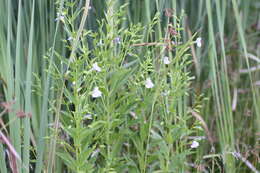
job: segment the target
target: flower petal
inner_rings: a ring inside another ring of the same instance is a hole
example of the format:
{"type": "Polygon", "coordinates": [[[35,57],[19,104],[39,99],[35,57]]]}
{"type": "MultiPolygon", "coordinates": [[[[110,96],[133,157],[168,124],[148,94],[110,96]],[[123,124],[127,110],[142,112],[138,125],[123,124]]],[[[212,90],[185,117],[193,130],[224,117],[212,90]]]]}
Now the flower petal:
{"type": "Polygon", "coordinates": [[[201,47],[202,45],[202,41],[201,43],[202,39],[203,38],[199,37],[196,39],[196,43],[197,47],[201,47]]]}
{"type": "Polygon", "coordinates": [[[199,145],[200,144],[196,141],[193,141],[190,147],[193,148],[197,148],[199,145]]]}
{"type": "Polygon", "coordinates": [[[102,96],[102,92],[100,91],[98,87],[95,87],[93,91],[92,92],[92,96],[93,98],[97,98],[102,96]]]}
{"type": "Polygon", "coordinates": [[[92,65],[92,69],[98,72],[102,71],[101,70],[101,69],[96,62],[92,65]]]}
{"type": "Polygon", "coordinates": [[[171,63],[170,62],[169,57],[165,56],[163,59],[163,63],[167,65],[171,63]]]}
{"type": "Polygon", "coordinates": [[[153,88],[154,86],[154,85],[150,78],[147,78],[145,82],[145,87],[148,88],[153,88]]]}

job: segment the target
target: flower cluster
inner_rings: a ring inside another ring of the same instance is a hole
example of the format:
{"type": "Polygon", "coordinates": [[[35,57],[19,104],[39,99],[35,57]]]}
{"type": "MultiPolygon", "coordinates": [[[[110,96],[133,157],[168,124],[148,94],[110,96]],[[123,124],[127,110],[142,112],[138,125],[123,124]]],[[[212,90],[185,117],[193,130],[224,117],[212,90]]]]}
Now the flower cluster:
{"type": "Polygon", "coordinates": [[[200,37],[198,37],[195,42],[196,42],[197,47],[201,47],[202,45],[202,38],[200,37]]]}

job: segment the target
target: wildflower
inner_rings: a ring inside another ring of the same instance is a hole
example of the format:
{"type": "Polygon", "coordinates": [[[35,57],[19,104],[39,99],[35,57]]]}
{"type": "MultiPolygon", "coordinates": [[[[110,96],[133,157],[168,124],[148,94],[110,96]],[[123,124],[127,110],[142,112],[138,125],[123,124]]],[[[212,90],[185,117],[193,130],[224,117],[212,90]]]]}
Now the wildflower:
{"type": "Polygon", "coordinates": [[[68,41],[72,40],[74,38],[70,36],[70,37],[67,38],[68,41]]]}
{"type": "Polygon", "coordinates": [[[193,148],[197,148],[199,145],[200,144],[196,141],[193,141],[190,147],[193,148]]]}
{"type": "Polygon", "coordinates": [[[92,119],[92,115],[91,114],[87,114],[83,117],[86,119],[92,119]]]}
{"type": "Polygon", "coordinates": [[[101,68],[97,65],[99,64],[95,63],[92,65],[92,70],[94,70],[98,72],[102,71],[101,70],[101,68]]]}
{"type": "Polygon", "coordinates": [[[104,44],[102,40],[100,40],[97,44],[97,46],[103,46],[104,44]]]}
{"type": "Polygon", "coordinates": [[[130,147],[130,144],[128,143],[123,143],[124,146],[129,147],[130,147]]]}
{"type": "Polygon", "coordinates": [[[58,11],[57,15],[57,19],[56,17],[55,21],[60,21],[64,22],[64,18],[65,18],[63,13],[59,13],[58,11]]]}
{"type": "Polygon", "coordinates": [[[165,56],[163,59],[163,63],[166,65],[170,64],[170,62],[169,57],[165,56]]]}
{"type": "Polygon", "coordinates": [[[119,37],[117,37],[112,41],[116,44],[120,44],[121,42],[121,38],[119,37]]]}
{"type": "Polygon", "coordinates": [[[97,149],[93,151],[90,157],[92,158],[97,156],[99,154],[100,150],[101,149],[97,149]]]}
{"type": "Polygon", "coordinates": [[[95,98],[101,97],[102,93],[99,89],[98,87],[95,87],[93,91],[92,92],[92,97],[95,98]]]}
{"type": "Polygon", "coordinates": [[[145,82],[145,87],[148,88],[153,88],[154,86],[154,85],[150,78],[147,78],[145,82]]]}
{"type": "Polygon", "coordinates": [[[136,113],[131,111],[130,114],[133,119],[138,119],[138,116],[137,118],[136,113]]]}
{"type": "Polygon", "coordinates": [[[80,92],[82,88],[83,87],[79,87],[77,90],[77,92],[80,92]]]}
{"type": "Polygon", "coordinates": [[[196,42],[197,47],[201,47],[202,45],[202,41],[201,43],[202,39],[201,37],[198,37],[195,42],[196,42]]]}

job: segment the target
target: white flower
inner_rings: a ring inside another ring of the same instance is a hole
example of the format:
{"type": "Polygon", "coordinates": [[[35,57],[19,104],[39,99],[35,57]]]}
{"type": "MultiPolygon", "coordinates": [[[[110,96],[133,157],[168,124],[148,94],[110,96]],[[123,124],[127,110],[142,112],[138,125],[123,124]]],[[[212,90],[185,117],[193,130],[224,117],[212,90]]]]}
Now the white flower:
{"type": "Polygon", "coordinates": [[[92,119],[92,115],[91,114],[87,114],[83,117],[86,119],[92,119]]]}
{"type": "Polygon", "coordinates": [[[68,41],[72,40],[74,38],[70,36],[70,37],[67,38],[68,41]]]}
{"type": "Polygon", "coordinates": [[[119,37],[117,37],[112,41],[116,44],[120,44],[121,42],[121,38],[119,37]]]}
{"type": "Polygon", "coordinates": [[[97,44],[97,46],[103,46],[104,44],[102,40],[100,40],[97,44]]]}
{"type": "Polygon", "coordinates": [[[136,113],[131,111],[130,114],[134,119],[138,119],[138,116],[137,118],[136,113]]]}
{"type": "Polygon", "coordinates": [[[198,37],[195,42],[196,42],[197,47],[201,47],[202,45],[202,41],[201,43],[202,39],[201,37],[198,37]]]}
{"type": "Polygon", "coordinates": [[[93,91],[92,92],[92,97],[95,98],[101,97],[102,93],[99,89],[98,87],[95,87],[93,91]]]}
{"type": "Polygon", "coordinates": [[[196,141],[193,141],[190,147],[193,148],[197,148],[199,145],[200,144],[196,141]]]}
{"type": "Polygon", "coordinates": [[[57,19],[56,17],[55,21],[59,21],[57,20],[64,22],[64,17],[65,19],[63,11],[62,13],[60,13],[58,12],[57,15],[57,19]]]}
{"type": "Polygon", "coordinates": [[[130,144],[128,143],[123,143],[124,146],[129,147],[130,147],[130,144]]]}
{"type": "Polygon", "coordinates": [[[93,151],[90,157],[92,158],[97,156],[99,154],[100,150],[101,149],[97,149],[93,151]]]}
{"type": "Polygon", "coordinates": [[[153,88],[154,86],[154,85],[150,78],[147,78],[145,82],[145,87],[148,88],[153,88]]]}
{"type": "Polygon", "coordinates": [[[163,59],[163,63],[167,65],[171,63],[170,62],[169,57],[165,56],[163,59]]]}
{"type": "Polygon", "coordinates": [[[99,64],[95,63],[92,65],[92,69],[98,72],[102,71],[101,70],[101,68],[97,65],[99,64]]]}

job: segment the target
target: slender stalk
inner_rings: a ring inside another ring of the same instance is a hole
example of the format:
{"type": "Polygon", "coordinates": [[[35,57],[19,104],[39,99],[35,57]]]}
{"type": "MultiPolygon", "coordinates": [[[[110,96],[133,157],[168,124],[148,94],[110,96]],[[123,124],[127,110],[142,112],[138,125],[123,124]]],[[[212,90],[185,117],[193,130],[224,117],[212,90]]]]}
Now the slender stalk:
{"type": "MultiPolygon", "coordinates": [[[[61,107],[62,101],[63,96],[65,87],[65,81],[66,80],[62,79],[62,85],[60,93],[58,96],[58,100],[56,112],[55,123],[54,121],[55,129],[54,136],[52,139],[50,147],[51,151],[49,155],[50,161],[49,163],[48,161],[48,170],[52,172],[54,164],[54,159],[56,149],[56,145],[58,129],[59,120],[61,107]]],[[[67,67],[66,66],[67,70],[66,71],[69,69],[70,63],[74,60],[75,56],[75,52],[77,48],[77,46],[79,42],[80,37],[83,31],[83,28],[85,24],[87,18],[89,7],[90,0],[86,0],[86,3],[85,3],[83,15],[81,21],[78,32],[77,33],[76,39],[73,41],[73,45],[69,60],[69,63],[67,67]]],[[[62,3],[60,7],[64,6],[63,5],[63,3],[62,3]]],[[[60,10],[62,9],[61,7],[60,10]]]]}
{"type": "MultiPolygon", "coordinates": [[[[35,172],[38,173],[39,173],[42,171],[43,165],[43,157],[45,149],[45,139],[46,130],[48,122],[47,123],[48,107],[49,92],[51,80],[50,74],[47,74],[46,80],[44,84],[43,100],[42,105],[41,111],[40,126],[39,135],[37,145],[37,157],[36,168],[35,172]]],[[[54,51],[56,43],[56,39],[59,27],[60,21],[58,20],[55,30],[53,42],[50,59],[50,63],[48,69],[49,70],[51,70],[52,64],[54,60],[54,51]]],[[[63,6],[64,0],[60,1],[59,10],[61,13],[63,6]]]]}

